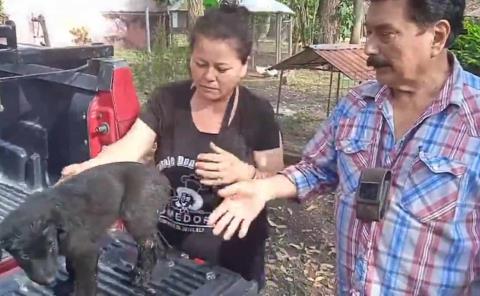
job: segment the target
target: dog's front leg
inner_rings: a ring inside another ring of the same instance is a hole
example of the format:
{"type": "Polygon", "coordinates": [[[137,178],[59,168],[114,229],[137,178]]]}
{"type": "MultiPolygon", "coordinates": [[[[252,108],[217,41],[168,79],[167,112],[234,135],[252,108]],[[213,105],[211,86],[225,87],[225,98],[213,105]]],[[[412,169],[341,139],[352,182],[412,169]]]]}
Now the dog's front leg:
{"type": "Polygon", "coordinates": [[[86,235],[73,236],[69,243],[69,251],[67,255],[68,259],[71,263],[71,267],[73,267],[74,279],[74,296],[95,296],[97,288],[97,277],[98,253],[98,248],[96,244],[92,243],[90,238],[86,235]]]}
{"type": "Polygon", "coordinates": [[[95,296],[97,288],[97,273],[98,255],[95,249],[91,252],[87,252],[78,254],[73,260],[73,264],[75,271],[74,294],[76,296],[95,296]]]}
{"type": "Polygon", "coordinates": [[[152,271],[156,264],[158,256],[158,248],[159,240],[157,236],[153,236],[146,239],[141,239],[137,242],[138,246],[138,253],[136,266],[133,272],[133,285],[139,288],[148,288],[148,284],[151,279],[151,275],[152,271]]]}

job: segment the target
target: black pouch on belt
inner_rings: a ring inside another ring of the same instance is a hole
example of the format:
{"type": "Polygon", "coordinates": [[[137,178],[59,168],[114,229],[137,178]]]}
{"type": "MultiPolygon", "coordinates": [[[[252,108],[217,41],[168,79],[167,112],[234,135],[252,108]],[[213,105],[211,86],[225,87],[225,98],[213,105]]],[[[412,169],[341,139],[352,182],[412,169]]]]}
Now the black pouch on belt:
{"type": "MultiPolygon", "coordinates": [[[[366,222],[380,221],[383,217],[389,203],[388,197],[392,175],[389,169],[380,167],[380,147],[378,147],[376,158],[372,162],[375,168],[367,168],[362,170],[356,194],[356,218],[366,222]]],[[[383,126],[383,118],[380,124],[380,131],[377,138],[377,142],[381,143],[380,137],[383,126]]]]}
{"type": "Polygon", "coordinates": [[[390,170],[383,168],[367,168],[361,172],[359,184],[356,194],[356,216],[357,218],[366,222],[379,221],[383,218],[385,211],[388,206],[388,196],[391,180],[391,174],[390,170]]]}

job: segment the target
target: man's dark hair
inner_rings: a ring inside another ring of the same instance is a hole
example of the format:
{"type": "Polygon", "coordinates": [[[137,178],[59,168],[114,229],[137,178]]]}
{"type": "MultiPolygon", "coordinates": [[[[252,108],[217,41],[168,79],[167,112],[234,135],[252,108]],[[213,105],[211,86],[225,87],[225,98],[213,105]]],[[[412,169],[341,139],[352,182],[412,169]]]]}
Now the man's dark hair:
{"type": "MultiPolygon", "coordinates": [[[[464,31],[463,22],[465,6],[465,0],[407,0],[409,5],[410,15],[414,22],[420,25],[430,25],[441,20],[446,20],[450,23],[451,29],[451,33],[446,43],[446,47],[450,47],[458,36],[464,31]]],[[[371,0],[371,2],[376,2],[382,0],[371,0]]]]}
{"type": "Polygon", "coordinates": [[[253,44],[249,19],[249,13],[247,9],[243,7],[239,7],[235,5],[221,5],[220,8],[207,10],[204,16],[198,18],[194,26],[190,35],[190,47],[193,48],[197,39],[200,36],[215,40],[226,40],[230,39],[235,41],[235,49],[242,63],[245,64],[252,50],[252,44],[253,44]]]}

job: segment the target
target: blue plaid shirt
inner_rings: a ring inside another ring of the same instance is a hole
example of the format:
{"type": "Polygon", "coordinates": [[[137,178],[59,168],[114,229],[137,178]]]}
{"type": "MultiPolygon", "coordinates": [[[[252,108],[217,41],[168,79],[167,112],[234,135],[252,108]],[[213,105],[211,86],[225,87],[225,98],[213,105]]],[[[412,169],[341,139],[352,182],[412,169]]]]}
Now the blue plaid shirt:
{"type": "Polygon", "coordinates": [[[439,95],[402,139],[394,140],[393,110],[389,100],[391,93],[389,88],[374,81],[366,83],[350,91],[348,95],[340,101],[333,114],[308,144],[301,162],[284,170],[284,174],[296,184],[300,199],[315,197],[335,189],[339,191],[336,203],[337,259],[337,282],[339,295],[480,295],[480,78],[463,70],[455,58],[453,71],[439,95]],[[393,177],[389,197],[390,204],[382,221],[369,223],[356,219],[355,196],[361,169],[375,166],[376,161],[382,166],[391,169],[393,177]]]}

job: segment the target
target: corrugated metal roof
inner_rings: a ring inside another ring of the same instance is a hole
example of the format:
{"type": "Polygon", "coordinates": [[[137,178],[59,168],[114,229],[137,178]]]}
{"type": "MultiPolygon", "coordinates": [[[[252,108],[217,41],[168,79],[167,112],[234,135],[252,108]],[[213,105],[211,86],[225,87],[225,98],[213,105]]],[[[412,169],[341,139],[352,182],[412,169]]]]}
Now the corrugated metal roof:
{"type": "Polygon", "coordinates": [[[273,69],[281,70],[296,69],[307,69],[330,70],[332,67],[346,76],[353,80],[360,81],[375,79],[375,73],[374,69],[366,65],[367,56],[364,52],[363,45],[339,44],[322,44],[307,47],[301,52],[271,67],[273,69]]]}

